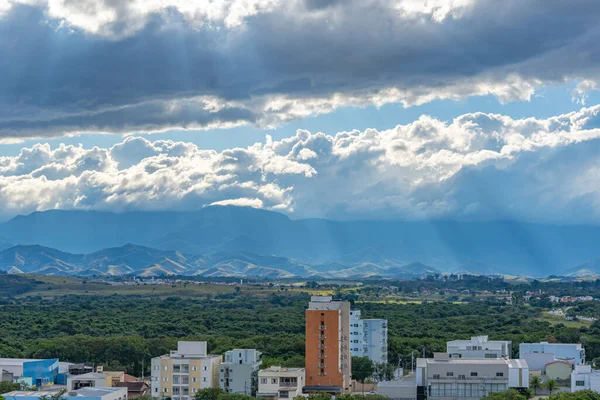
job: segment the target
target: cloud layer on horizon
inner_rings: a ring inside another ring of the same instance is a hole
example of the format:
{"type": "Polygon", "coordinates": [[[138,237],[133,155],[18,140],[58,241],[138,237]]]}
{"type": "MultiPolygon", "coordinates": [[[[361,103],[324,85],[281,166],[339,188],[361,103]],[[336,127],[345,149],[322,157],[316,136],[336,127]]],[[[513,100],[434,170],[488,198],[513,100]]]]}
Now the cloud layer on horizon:
{"type": "Polygon", "coordinates": [[[580,82],[573,94],[575,101],[584,102],[586,91],[596,89],[600,74],[599,25],[600,3],[594,0],[533,0],[525,7],[522,1],[464,0],[449,1],[441,0],[223,0],[207,2],[176,0],[117,1],[105,0],[0,0],[0,141],[37,137],[57,137],[85,132],[127,133],[161,131],[175,128],[204,129],[252,124],[261,127],[273,127],[297,118],[329,112],[337,107],[379,105],[393,102],[408,106],[440,99],[460,99],[476,95],[493,95],[504,102],[530,99],[538,86],[580,82]]]}
{"type": "Polygon", "coordinates": [[[0,157],[0,191],[1,217],[49,209],[90,209],[116,211],[137,210],[195,210],[210,204],[245,205],[279,211],[298,217],[315,216],[345,219],[378,218],[422,219],[427,218],[480,219],[513,219],[533,221],[579,223],[600,223],[600,105],[546,119],[512,119],[502,115],[478,113],[463,115],[448,123],[424,116],[410,124],[383,131],[373,129],[339,133],[334,136],[300,130],[295,136],[278,141],[270,139],[247,148],[233,148],[221,152],[201,149],[191,143],[149,140],[131,136],[111,148],[90,148],[62,145],[54,149],[45,143],[26,148],[16,157],[0,157]]]}

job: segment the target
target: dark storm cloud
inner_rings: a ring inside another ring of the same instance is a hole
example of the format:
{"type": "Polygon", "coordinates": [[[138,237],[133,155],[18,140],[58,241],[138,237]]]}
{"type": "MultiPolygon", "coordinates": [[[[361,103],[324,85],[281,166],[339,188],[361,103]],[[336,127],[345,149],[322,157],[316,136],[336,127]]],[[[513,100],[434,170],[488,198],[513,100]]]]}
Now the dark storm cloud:
{"type": "Polygon", "coordinates": [[[589,0],[560,1],[552,0],[517,1],[463,0],[450,7],[445,1],[384,0],[314,1],[227,0],[219,10],[187,9],[176,2],[165,2],[169,7],[153,9],[147,1],[143,7],[135,2],[82,0],[62,2],[59,9],[47,8],[45,4],[30,5],[14,4],[0,19],[0,137],[17,138],[101,131],[119,133],[180,127],[201,127],[248,123],[264,126],[278,124],[286,120],[329,111],[340,106],[401,102],[407,105],[423,103],[436,98],[463,98],[471,95],[494,94],[504,101],[529,98],[537,86],[573,80],[598,79],[600,2],[589,0]],[[206,110],[206,102],[219,102],[217,109],[206,110]]]}

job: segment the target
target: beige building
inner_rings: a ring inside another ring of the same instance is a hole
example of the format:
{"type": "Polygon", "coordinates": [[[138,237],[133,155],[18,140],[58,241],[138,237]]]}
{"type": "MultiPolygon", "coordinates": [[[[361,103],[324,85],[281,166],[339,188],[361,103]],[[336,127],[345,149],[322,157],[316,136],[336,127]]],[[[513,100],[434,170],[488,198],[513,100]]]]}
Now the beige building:
{"type": "Polygon", "coordinates": [[[151,365],[151,393],[152,397],[170,398],[174,400],[189,400],[201,389],[219,387],[219,367],[222,361],[222,355],[207,355],[207,342],[178,341],[178,349],[169,354],[153,358],[151,365]]]}
{"type": "Polygon", "coordinates": [[[549,379],[560,380],[570,380],[571,374],[573,370],[573,365],[567,361],[557,360],[547,364],[545,369],[546,375],[549,379]]]}
{"type": "Polygon", "coordinates": [[[291,399],[302,394],[302,390],[305,382],[305,370],[301,368],[283,368],[279,366],[275,366],[258,371],[258,389],[257,398],[273,400],[282,400],[291,399]]]}

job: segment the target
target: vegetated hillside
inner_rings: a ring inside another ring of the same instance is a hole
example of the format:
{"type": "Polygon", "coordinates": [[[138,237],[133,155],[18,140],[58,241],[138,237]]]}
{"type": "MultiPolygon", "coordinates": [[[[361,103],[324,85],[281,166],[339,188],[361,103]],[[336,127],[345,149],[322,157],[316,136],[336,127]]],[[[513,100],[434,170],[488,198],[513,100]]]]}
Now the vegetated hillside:
{"type": "Polygon", "coordinates": [[[500,273],[535,276],[564,275],[565,269],[600,256],[597,243],[600,238],[600,226],[560,226],[503,221],[489,222],[429,221],[357,221],[343,222],[320,219],[293,220],[282,214],[243,207],[215,207],[205,208],[197,212],[136,212],[117,214],[86,211],[48,211],[15,218],[0,226],[0,236],[14,244],[37,244],[75,253],[87,253],[130,243],[187,254],[248,253],[279,256],[312,266],[324,264],[329,265],[328,271],[338,269],[336,265],[341,261],[341,268],[346,268],[345,258],[361,251],[372,252],[354,264],[372,264],[378,267],[388,267],[390,262],[402,265],[419,262],[441,271],[467,271],[473,273],[500,273]]]}
{"type": "Polygon", "coordinates": [[[154,276],[183,275],[191,275],[209,277],[258,277],[270,279],[301,277],[337,277],[341,278],[377,276],[395,278],[421,277],[439,271],[421,264],[414,264],[403,266],[390,260],[388,266],[380,267],[364,261],[353,262],[347,258],[343,267],[340,260],[337,270],[329,270],[326,264],[311,266],[283,257],[258,255],[245,252],[223,252],[211,255],[191,255],[168,250],[159,250],[143,246],[128,244],[121,247],[106,249],[86,255],[72,254],[37,245],[26,246],[20,245],[0,252],[0,270],[12,273],[31,273],[48,275],[79,276],[112,276],[131,275],[147,277],[154,276]]]}

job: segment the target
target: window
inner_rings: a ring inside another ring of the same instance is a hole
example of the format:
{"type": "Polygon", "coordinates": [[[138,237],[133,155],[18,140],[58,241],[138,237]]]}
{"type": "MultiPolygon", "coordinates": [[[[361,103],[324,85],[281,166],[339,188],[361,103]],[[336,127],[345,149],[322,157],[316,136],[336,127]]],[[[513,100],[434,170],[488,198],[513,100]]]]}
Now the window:
{"type": "Polygon", "coordinates": [[[277,378],[272,378],[271,381],[272,384],[277,384],[278,382],[277,378]]]}
{"type": "Polygon", "coordinates": [[[194,365],[192,368],[192,371],[196,371],[197,369],[196,365],[195,367],[194,365]]]}
{"type": "Polygon", "coordinates": [[[260,383],[263,384],[267,384],[268,379],[266,378],[261,378],[261,379],[260,383]]]}
{"type": "Polygon", "coordinates": [[[280,391],[279,393],[279,397],[282,398],[289,398],[289,391],[280,391]]]}
{"type": "Polygon", "coordinates": [[[433,379],[440,379],[440,375],[438,374],[434,374],[432,378],[433,379]]]}
{"type": "Polygon", "coordinates": [[[203,369],[205,371],[207,371],[207,366],[204,366],[203,369]]]}
{"type": "Polygon", "coordinates": [[[576,381],[576,386],[579,387],[584,387],[585,385],[585,381],[576,381]]]}
{"type": "Polygon", "coordinates": [[[240,359],[239,362],[239,364],[242,364],[243,362],[244,361],[240,359]]]}
{"type": "Polygon", "coordinates": [[[453,377],[454,376],[453,372],[447,372],[446,375],[448,377],[453,377]]]}
{"type": "Polygon", "coordinates": [[[157,365],[155,365],[154,368],[154,370],[159,370],[160,367],[157,365]]]}
{"type": "Polygon", "coordinates": [[[168,382],[168,377],[163,377],[163,381],[166,382],[168,382]]]}
{"type": "Polygon", "coordinates": [[[153,391],[158,392],[158,388],[154,388],[156,389],[153,391]]]}
{"type": "Polygon", "coordinates": [[[477,377],[478,375],[478,373],[476,372],[471,372],[470,376],[473,377],[477,377]]]}
{"type": "Polygon", "coordinates": [[[165,365],[163,369],[166,371],[168,370],[168,366],[165,365]]]}
{"type": "Polygon", "coordinates": [[[196,376],[195,378],[194,376],[192,379],[192,382],[196,382],[197,380],[196,376]]]}
{"type": "Polygon", "coordinates": [[[195,389],[194,387],[192,390],[193,393],[196,393],[197,391],[196,387],[195,389]]]}
{"type": "Polygon", "coordinates": [[[203,382],[207,382],[207,378],[205,376],[203,379],[203,382]]]}
{"type": "Polygon", "coordinates": [[[163,391],[165,392],[163,393],[165,393],[169,392],[168,391],[167,387],[166,389],[165,387],[163,391]]]}
{"type": "Polygon", "coordinates": [[[503,372],[498,372],[497,374],[496,372],[496,377],[503,377],[504,376],[503,372]]]}

